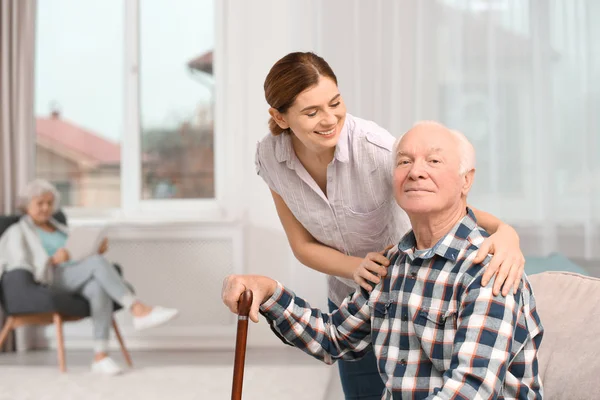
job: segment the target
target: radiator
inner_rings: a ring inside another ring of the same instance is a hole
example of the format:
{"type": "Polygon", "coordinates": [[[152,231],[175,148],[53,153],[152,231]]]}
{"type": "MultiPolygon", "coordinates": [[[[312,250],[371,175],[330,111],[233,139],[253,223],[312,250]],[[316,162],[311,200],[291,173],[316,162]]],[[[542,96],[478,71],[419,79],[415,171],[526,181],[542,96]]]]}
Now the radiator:
{"type": "MultiPolygon", "coordinates": [[[[221,287],[225,275],[243,272],[243,255],[242,228],[238,227],[179,225],[112,227],[109,231],[109,251],[105,254],[109,260],[122,265],[124,278],[133,286],[138,297],[151,305],[161,305],[180,309],[179,317],[166,325],[139,332],[133,330],[130,315],[122,310],[115,315],[128,346],[134,348],[147,348],[232,347],[234,343],[236,318],[221,302],[221,287]]],[[[91,323],[88,319],[80,322],[65,324],[65,338],[67,348],[83,348],[91,346],[91,323]]],[[[55,335],[52,326],[45,330],[46,339],[51,347],[55,346],[55,335]]]]}

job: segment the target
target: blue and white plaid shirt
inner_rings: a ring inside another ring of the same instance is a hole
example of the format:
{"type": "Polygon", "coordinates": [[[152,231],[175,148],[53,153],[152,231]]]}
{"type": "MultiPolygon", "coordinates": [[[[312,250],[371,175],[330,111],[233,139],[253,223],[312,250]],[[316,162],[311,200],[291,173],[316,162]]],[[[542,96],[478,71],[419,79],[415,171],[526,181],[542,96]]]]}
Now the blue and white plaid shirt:
{"type": "Polygon", "coordinates": [[[492,295],[492,284],[482,288],[481,279],[490,257],[481,264],[472,264],[478,248],[487,235],[477,224],[472,211],[468,209],[465,217],[429,251],[417,251],[415,238],[412,230],[387,255],[391,262],[386,277],[369,293],[361,289],[345,300],[338,310],[329,315],[312,308],[303,300],[279,284],[274,295],[261,306],[261,312],[270,322],[275,331],[290,344],[329,364],[339,359],[350,360],[359,359],[372,349],[375,353],[381,377],[386,387],[381,399],[542,399],[542,388],[538,368],[537,352],[542,339],[542,328],[529,282],[523,279],[516,295],[492,295]]]}

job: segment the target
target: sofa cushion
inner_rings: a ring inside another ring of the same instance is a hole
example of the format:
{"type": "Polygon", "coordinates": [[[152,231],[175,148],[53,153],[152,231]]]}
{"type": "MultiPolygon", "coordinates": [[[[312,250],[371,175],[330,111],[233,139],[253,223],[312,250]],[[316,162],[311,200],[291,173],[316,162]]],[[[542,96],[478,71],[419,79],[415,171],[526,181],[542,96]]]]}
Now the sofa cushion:
{"type": "Polygon", "coordinates": [[[529,277],[534,293],[538,312],[544,328],[544,334],[538,356],[540,372],[544,388],[544,398],[549,400],[580,399],[595,399],[600,389],[600,318],[600,279],[584,276],[579,274],[562,272],[543,272],[529,277]]]}

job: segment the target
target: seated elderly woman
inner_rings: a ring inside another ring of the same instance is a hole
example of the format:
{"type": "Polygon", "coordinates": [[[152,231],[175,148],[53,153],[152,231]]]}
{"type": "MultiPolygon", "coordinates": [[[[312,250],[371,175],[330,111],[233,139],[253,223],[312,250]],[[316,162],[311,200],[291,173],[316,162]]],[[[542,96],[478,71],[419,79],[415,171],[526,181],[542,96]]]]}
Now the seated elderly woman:
{"type": "Polygon", "coordinates": [[[53,185],[43,180],[35,180],[28,185],[23,193],[21,205],[25,213],[18,223],[11,226],[0,238],[0,247],[1,263],[6,270],[18,268],[31,268],[37,281],[66,291],[79,293],[89,300],[95,340],[95,357],[91,371],[111,375],[122,372],[121,368],[107,353],[108,342],[113,310],[113,301],[119,304],[132,314],[134,328],[143,329],[166,323],[177,315],[177,310],[157,306],[151,307],[135,297],[115,268],[102,254],[108,250],[108,242],[105,238],[96,254],[80,260],[70,260],[70,256],[65,246],[69,232],[67,227],[51,217],[59,205],[59,193],[53,185]]]}

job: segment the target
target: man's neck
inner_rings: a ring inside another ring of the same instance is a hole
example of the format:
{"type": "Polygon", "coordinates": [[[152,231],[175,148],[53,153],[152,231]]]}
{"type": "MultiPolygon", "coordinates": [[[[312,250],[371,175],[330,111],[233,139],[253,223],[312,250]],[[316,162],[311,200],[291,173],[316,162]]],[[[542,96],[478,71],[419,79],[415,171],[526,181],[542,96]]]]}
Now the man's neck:
{"type": "Polygon", "coordinates": [[[414,216],[410,218],[416,241],[416,246],[418,250],[431,248],[443,237],[466,215],[466,202],[461,201],[457,206],[449,210],[445,210],[439,213],[420,216],[414,216]]]}

